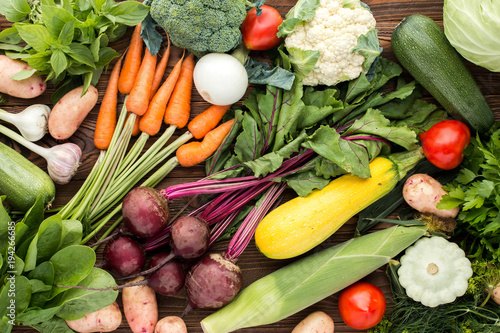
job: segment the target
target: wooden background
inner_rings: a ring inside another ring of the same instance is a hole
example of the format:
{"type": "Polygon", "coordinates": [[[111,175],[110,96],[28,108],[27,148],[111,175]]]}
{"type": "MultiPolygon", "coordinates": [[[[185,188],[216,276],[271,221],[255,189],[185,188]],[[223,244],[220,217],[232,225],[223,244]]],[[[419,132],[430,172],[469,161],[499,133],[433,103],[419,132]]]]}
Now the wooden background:
{"type": "MultiPolygon", "coordinates": [[[[442,11],[443,1],[431,0],[419,0],[415,1],[405,0],[394,1],[388,0],[366,0],[376,18],[379,35],[384,51],[383,56],[391,60],[395,60],[390,44],[390,37],[395,26],[406,16],[417,13],[427,15],[442,25],[442,11]]],[[[99,106],[98,104],[88,116],[77,133],[68,140],[80,146],[83,152],[82,163],[77,173],[69,184],[57,187],[55,206],[60,206],[69,200],[81,185],[93,166],[99,153],[93,143],[93,132],[99,106]]],[[[308,314],[316,310],[321,310],[332,316],[335,322],[335,332],[359,332],[348,327],[342,322],[337,309],[338,294],[334,294],[312,306],[292,316],[274,324],[241,330],[238,332],[255,333],[278,333],[291,332],[294,326],[308,314]]],[[[265,258],[251,243],[239,260],[239,264],[243,272],[244,287],[286,264],[292,260],[277,261],[265,258]]],[[[466,62],[495,113],[496,119],[500,119],[500,73],[493,73],[466,62]]],[[[190,168],[177,168],[157,187],[161,189],[171,185],[199,179],[204,175],[202,166],[190,168]]],[[[160,318],[169,315],[181,315],[186,304],[184,290],[175,297],[158,296],[160,318]]],[[[6,96],[6,103],[0,107],[10,112],[19,112],[27,106],[36,103],[50,104],[50,94],[54,91],[49,84],[48,90],[41,96],[32,100],[24,100],[6,96]]],[[[356,219],[352,219],[329,239],[313,251],[339,243],[352,237],[356,219]]],[[[199,322],[213,311],[207,310],[193,310],[184,319],[190,333],[202,332],[199,322]]],[[[385,273],[385,266],[363,279],[373,283],[379,287],[390,297],[390,290],[385,273]]],[[[25,156],[45,170],[46,166],[45,160],[0,135],[0,141],[5,142],[19,151],[25,156]]],[[[296,0],[268,0],[267,4],[276,7],[283,17],[294,4],[296,0]]],[[[194,90],[192,106],[193,115],[200,113],[208,106],[194,90]]],[[[112,46],[121,54],[126,47],[131,33],[130,28],[125,36],[112,46]]],[[[104,73],[97,87],[99,91],[99,103],[104,93],[109,72],[104,73]]],[[[169,62],[169,70],[180,56],[180,49],[173,48],[169,62]]],[[[47,134],[38,144],[49,147],[58,143],[47,134]]],[[[27,327],[15,327],[13,332],[35,332],[27,327]]],[[[4,17],[0,17],[0,28],[4,29],[10,26],[4,17]]],[[[222,252],[228,244],[224,242],[217,245],[213,250],[222,252]]],[[[124,318],[122,325],[117,332],[130,332],[124,318]]],[[[171,208],[175,212],[184,204],[178,200],[171,208]]],[[[183,130],[178,130],[177,135],[182,134],[183,130]]],[[[286,198],[291,198],[292,194],[288,193],[286,198]]],[[[379,225],[374,229],[386,227],[379,225]]]]}

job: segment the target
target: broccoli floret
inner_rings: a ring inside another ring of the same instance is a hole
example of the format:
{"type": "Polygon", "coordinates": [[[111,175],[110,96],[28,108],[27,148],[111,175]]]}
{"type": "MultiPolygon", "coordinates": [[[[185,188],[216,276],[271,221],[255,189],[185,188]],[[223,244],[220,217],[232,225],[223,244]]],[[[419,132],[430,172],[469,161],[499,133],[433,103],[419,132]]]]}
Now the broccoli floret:
{"type": "Polygon", "coordinates": [[[211,52],[226,52],[235,48],[241,41],[241,37],[240,26],[246,15],[246,0],[153,0],[150,9],[150,13],[153,19],[163,28],[168,32],[171,42],[178,47],[186,49],[198,57],[211,52]]]}

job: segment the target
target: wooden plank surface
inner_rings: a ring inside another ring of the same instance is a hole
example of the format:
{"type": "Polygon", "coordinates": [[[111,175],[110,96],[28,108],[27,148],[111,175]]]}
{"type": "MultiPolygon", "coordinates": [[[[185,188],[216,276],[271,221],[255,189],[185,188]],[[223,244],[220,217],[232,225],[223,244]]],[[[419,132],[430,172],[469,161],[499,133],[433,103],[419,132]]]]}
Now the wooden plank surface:
{"type": "MultiPolygon", "coordinates": [[[[386,0],[366,0],[376,18],[379,35],[384,51],[383,56],[391,60],[395,60],[390,45],[390,37],[395,26],[406,16],[417,13],[427,15],[442,25],[442,10],[443,2],[438,0],[419,0],[415,1],[405,0],[396,1],[386,0]]],[[[69,200],[81,185],[93,166],[99,154],[93,143],[93,132],[99,106],[98,104],[85,120],[78,132],[67,141],[79,144],[83,152],[82,163],[70,184],[58,187],[54,206],[59,207],[69,200]]],[[[359,332],[348,327],[342,322],[337,309],[338,294],[334,294],[298,313],[277,323],[238,331],[248,333],[281,333],[290,332],[297,323],[308,314],[316,310],[322,310],[332,316],[336,324],[335,333],[359,332]]],[[[255,245],[251,243],[238,262],[242,269],[245,286],[287,264],[292,260],[279,261],[267,259],[256,249],[255,245]]],[[[490,72],[466,62],[495,113],[496,120],[500,119],[500,74],[490,72]]],[[[163,181],[159,184],[158,188],[164,188],[171,185],[199,179],[204,175],[202,166],[190,168],[177,168],[163,181]]],[[[158,296],[160,318],[167,315],[181,315],[186,304],[184,291],[173,297],[158,296]]],[[[27,106],[36,103],[50,104],[50,96],[54,89],[50,85],[46,93],[34,100],[24,100],[6,96],[6,103],[1,107],[10,112],[18,112],[27,106]]],[[[312,251],[316,251],[339,243],[352,237],[356,220],[352,219],[328,240],[312,251]]],[[[199,322],[213,311],[207,310],[193,310],[184,319],[190,333],[202,332],[199,322]]],[[[389,298],[390,291],[384,268],[374,272],[364,279],[380,287],[389,298]]],[[[44,159],[0,135],[0,141],[7,143],[45,170],[46,166],[44,159]]],[[[276,7],[283,17],[296,0],[268,0],[267,4],[276,7]]],[[[192,107],[194,116],[204,110],[208,106],[194,91],[192,107]]],[[[125,37],[112,45],[120,54],[125,50],[131,33],[129,28],[125,37]]],[[[104,93],[109,72],[104,73],[98,85],[100,103],[104,93]]],[[[171,69],[181,53],[179,49],[173,48],[168,68],[171,69]]],[[[48,147],[58,144],[47,134],[39,143],[48,147]]],[[[15,327],[13,332],[35,332],[27,327],[15,327]]],[[[121,333],[130,332],[124,319],[122,325],[117,331],[121,333]]],[[[227,245],[226,241],[215,246],[214,251],[223,251],[227,245]]],[[[0,29],[8,28],[10,24],[2,17],[0,21],[0,29]]],[[[174,211],[183,205],[180,201],[171,207],[174,211]]],[[[293,194],[287,193],[286,198],[291,198],[293,194]]],[[[179,135],[184,131],[178,130],[175,135],[179,135]]],[[[376,229],[387,227],[380,224],[376,229]]],[[[425,97],[432,101],[429,95],[425,97]]]]}

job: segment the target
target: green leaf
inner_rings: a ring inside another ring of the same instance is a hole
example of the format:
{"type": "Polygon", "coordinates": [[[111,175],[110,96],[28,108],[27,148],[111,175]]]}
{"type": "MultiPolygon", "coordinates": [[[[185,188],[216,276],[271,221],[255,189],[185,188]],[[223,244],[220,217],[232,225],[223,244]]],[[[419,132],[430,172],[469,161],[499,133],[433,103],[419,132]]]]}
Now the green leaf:
{"type": "Polygon", "coordinates": [[[245,63],[245,68],[247,72],[248,78],[249,83],[256,84],[265,85],[269,85],[287,90],[290,90],[292,86],[295,81],[295,75],[291,72],[281,67],[276,66],[271,69],[268,63],[259,61],[255,59],[250,57],[245,63]]]}
{"type": "MultiPolygon", "coordinates": [[[[55,315],[59,309],[58,307],[51,307],[49,308],[30,308],[22,314],[18,315],[16,319],[24,325],[32,326],[38,329],[37,327],[45,327],[46,323],[50,323],[54,319],[56,319],[55,315]]],[[[56,331],[50,330],[40,329],[40,332],[61,332],[57,330],[56,331]]]]}
{"type": "MultiPolygon", "coordinates": [[[[96,311],[113,303],[116,299],[118,295],[118,290],[112,290],[101,291],[82,289],[70,289],[64,293],[61,301],[62,305],[57,315],[58,316],[66,320],[75,320],[83,317],[87,314],[96,311]]],[[[116,286],[116,283],[113,277],[107,272],[98,268],[93,268],[87,277],[78,284],[78,286],[93,288],[106,288],[116,286]]]]}
{"type": "Polygon", "coordinates": [[[258,125],[254,118],[248,113],[245,113],[243,117],[242,126],[242,132],[238,136],[236,140],[234,151],[240,162],[252,161],[261,156],[263,150],[264,144],[264,138],[259,130],[258,125]]]}
{"type": "Polygon", "coordinates": [[[27,250],[26,257],[25,255],[24,261],[25,263],[24,272],[28,272],[32,270],[36,267],[37,263],[37,249],[38,234],[35,234],[34,238],[31,241],[27,250]]]}
{"type": "Polygon", "coordinates": [[[31,294],[31,285],[28,278],[22,275],[17,275],[19,276],[15,276],[15,300],[16,312],[17,314],[21,313],[28,308],[30,302],[31,294]]]}
{"type": "Polygon", "coordinates": [[[26,0],[2,0],[0,3],[0,14],[4,15],[8,21],[13,22],[19,22],[26,18],[30,14],[31,10],[30,6],[26,0]]]}
{"type": "Polygon", "coordinates": [[[357,45],[352,52],[358,52],[362,54],[365,58],[363,65],[363,70],[368,71],[374,62],[381,54],[383,50],[380,44],[377,34],[378,31],[376,29],[372,29],[365,34],[360,35],[357,41],[357,45]]]}
{"type": "Polygon", "coordinates": [[[61,242],[59,246],[59,250],[71,245],[77,245],[81,242],[83,234],[83,227],[81,222],[77,220],[62,220],[62,229],[61,242]]]}
{"type": "Polygon", "coordinates": [[[283,37],[293,32],[297,24],[311,19],[316,15],[316,10],[320,5],[320,0],[299,0],[291,10],[286,14],[285,19],[281,25],[279,26],[278,37],[283,37]]]}
{"type": "Polygon", "coordinates": [[[56,316],[52,316],[54,317],[48,321],[44,321],[38,324],[33,324],[29,326],[31,326],[37,330],[41,332],[67,333],[74,333],[74,331],[73,330],[69,328],[64,319],[60,318],[56,316]]]}
{"type": "Polygon", "coordinates": [[[52,53],[53,52],[49,50],[47,51],[41,52],[33,54],[32,54],[28,57],[24,59],[31,67],[43,73],[47,73],[51,68],[50,64],[50,60],[52,53]]]}
{"type": "Polygon", "coordinates": [[[5,254],[9,245],[8,241],[10,236],[10,229],[14,228],[13,232],[15,232],[15,227],[3,204],[4,199],[5,201],[5,196],[0,196],[0,254],[5,254]]]}
{"type": "MultiPolygon", "coordinates": [[[[74,32],[74,25],[75,17],[66,9],[62,7],[54,5],[50,5],[45,3],[41,7],[42,15],[42,19],[45,26],[50,32],[54,36],[59,36],[59,40],[61,43],[61,34],[65,26],[67,26],[66,30],[64,34],[69,34],[69,32],[74,32]]],[[[67,36],[65,36],[63,40],[67,40],[67,36]]],[[[70,45],[68,44],[64,43],[64,45],[70,45]]],[[[71,40],[74,38],[71,36],[71,40]]]]}
{"type": "Polygon", "coordinates": [[[52,54],[50,61],[56,77],[60,75],[67,69],[68,65],[69,64],[66,56],[63,51],[59,50],[60,49],[55,49],[52,54]]]}
{"type": "Polygon", "coordinates": [[[89,66],[93,68],[95,68],[95,64],[94,59],[92,53],[89,48],[81,44],[76,43],[72,43],[69,45],[70,49],[67,53],[71,58],[79,62],[89,66]]]}
{"type": "Polygon", "coordinates": [[[36,69],[25,69],[27,70],[22,70],[12,75],[9,79],[14,80],[23,80],[28,78],[34,75],[37,71],[36,69]]]}
{"type": "Polygon", "coordinates": [[[59,33],[58,43],[64,46],[69,46],[73,40],[74,36],[75,29],[74,28],[75,23],[76,22],[72,21],[64,24],[63,28],[61,30],[60,35],[59,33]]]}
{"type": "Polygon", "coordinates": [[[305,50],[294,47],[286,47],[289,54],[289,61],[291,62],[294,72],[299,78],[303,78],[307,76],[316,66],[316,64],[320,56],[320,52],[316,50],[305,50]]]}
{"type": "Polygon", "coordinates": [[[49,43],[53,43],[55,40],[53,36],[49,30],[45,26],[37,24],[14,23],[14,27],[17,29],[19,34],[24,41],[35,50],[38,52],[42,52],[46,51],[49,47],[49,43]]]}
{"type": "Polygon", "coordinates": [[[96,254],[90,247],[79,245],[71,245],[57,252],[50,260],[54,266],[54,287],[50,298],[52,298],[69,288],[57,287],[57,285],[72,286],[76,285],[88,275],[92,269],[96,259],[96,254]]]}
{"type": "Polygon", "coordinates": [[[142,22],[146,17],[149,12],[149,7],[139,2],[135,1],[123,1],[114,4],[109,10],[108,13],[114,17],[116,23],[124,24],[130,26],[134,26],[142,22]]]}
{"type": "Polygon", "coordinates": [[[299,196],[304,197],[311,193],[314,189],[321,189],[329,184],[330,180],[324,178],[316,175],[316,172],[313,170],[307,170],[309,171],[299,173],[286,178],[287,185],[294,190],[299,196]]]}
{"type": "Polygon", "coordinates": [[[37,262],[43,262],[49,260],[57,251],[59,247],[61,241],[62,227],[62,220],[60,215],[56,214],[44,220],[39,227],[37,245],[37,262]]]}
{"type": "MultiPolygon", "coordinates": [[[[46,261],[37,266],[37,267],[28,274],[28,278],[32,279],[36,279],[42,281],[46,285],[52,286],[54,279],[54,269],[53,265],[50,261],[46,261]]],[[[32,295],[30,303],[30,307],[43,307],[45,303],[49,298],[51,294],[51,288],[50,290],[36,293],[32,295]]]]}
{"type": "Polygon", "coordinates": [[[120,54],[110,47],[104,47],[99,50],[98,54],[98,58],[95,64],[97,68],[102,68],[106,66],[115,58],[120,56],[120,54]]]}
{"type": "Polygon", "coordinates": [[[4,29],[0,32],[0,42],[10,44],[17,44],[21,42],[22,40],[18,33],[16,28],[12,27],[4,29]]]}
{"type": "Polygon", "coordinates": [[[51,285],[47,285],[40,280],[34,279],[30,279],[29,281],[31,285],[32,294],[33,293],[37,293],[42,292],[49,291],[53,288],[52,287],[51,285]]]}

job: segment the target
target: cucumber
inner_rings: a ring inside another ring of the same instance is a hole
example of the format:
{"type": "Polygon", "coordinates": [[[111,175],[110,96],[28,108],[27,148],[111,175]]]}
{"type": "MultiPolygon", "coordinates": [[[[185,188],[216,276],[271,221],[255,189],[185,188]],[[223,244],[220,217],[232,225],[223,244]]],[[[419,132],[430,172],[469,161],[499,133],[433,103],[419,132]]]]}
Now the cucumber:
{"type": "Polygon", "coordinates": [[[494,123],[494,115],[473,77],[464,64],[461,57],[448,41],[443,31],[436,22],[427,16],[417,14],[404,18],[393,32],[391,44],[396,57],[401,64],[442,106],[452,117],[465,123],[473,130],[483,133],[490,129],[494,123]]]}
{"type": "Polygon", "coordinates": [[[55,187],[54,183],[48,174],[13,149],[0,142],[0,194],[7,196],[7,201],[16,209],[25,212],[29,210],[35,202],[38,196],[41,195],[46,207],[49,207],[55,197],[55,187]]]}

